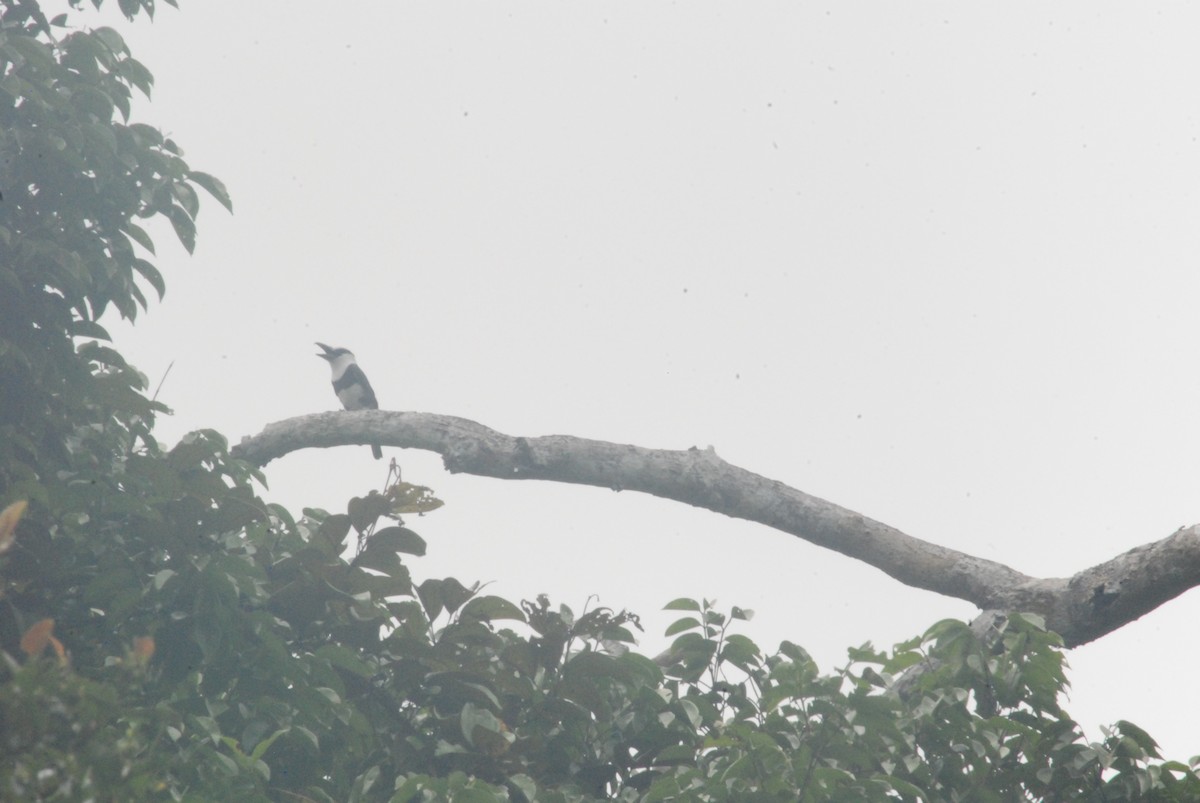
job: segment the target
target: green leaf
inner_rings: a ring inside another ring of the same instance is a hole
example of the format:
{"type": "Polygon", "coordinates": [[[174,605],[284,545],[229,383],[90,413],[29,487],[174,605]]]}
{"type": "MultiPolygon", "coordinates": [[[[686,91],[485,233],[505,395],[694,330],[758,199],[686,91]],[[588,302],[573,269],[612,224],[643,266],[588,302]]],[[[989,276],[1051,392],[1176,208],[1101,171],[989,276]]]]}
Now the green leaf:
{"type": "Polygon", "coordinates": [[[732,663],[739,668],[749,672],[753,667],[758,665],[762,656],[758,646],[746,636],[737,634],[727,636],[721,650],[721,658],[732,663]]]}
{"type": "Polygon", "coordinates": [[[196,232],[194,221],[182,206],[170,205],[165,212],[173,227],[181,243],[189,253],[194,253],[196,232]]]}
{"type": "Polygon", "coordinates": [[[379,530],[372,535],[364,552],[375,550],[383,550],[421,556],[426,553],[426,541],[414,532],[406,528],[395,526],[391,526],[379,530]]]}
{"type": "Polygon", "coordinates": [[[380,767],[374,764],[363,773],[357,776],[352,787],[350,795],[348,799],[348,803],[362,803],[366,798],[367,794],[377,781],[380,774],[380,767]]]}
{"type": "Polygon", "coordinates": [[[454,578],[436,579],[432,578],[420,584],[418,588],[418,595],[430,619],[434,619],[444,610],[453,613],[464,603],[474,595],[474,591],[465,588],[459,581],[454,578]]]}
{"type": "Polygon", "coordinates": [[[129,120],[131,110],[130,103],[130,99],[127,92],[115,92],[111,99],[121,115],[121,119],[126,122],[129,120]]]}
{"type": "Polygon", "coordinates": [[[23,57],[40,71],[53,72],[56,66],[49,47],[44,43],[26,36],[17,35],[8,38],[6,44],[23,57]]]}
{"type": "Polygon", "coordinates": [[[675,610],[700,612],[702,609],[699,603],[693,599],[685,598],[678,598],[668,603],[664,606],[663,610],[675,610]]]}
{"type": "Polygon", "coordinates": [[[71,328],[71,335],[74,337],[87,337],[94,338],[111,342],[112,339],[106,329],[94,321],[83,319],[72,321],[71,328]]]}
{"type": "Polygon", "coordinates": [[[671,801],[681,799],[683,791],[680,787],[678,780],[671,776],[659,776],[651,785],[649,791],[640,799],[644,803],[660,803],[660,801],[671,801]]]}
{"type": "Polygon", "coordinates": [[[389,577],[400,581],[400,585],[394,585],[388,586],[394,589],[393,593],[411,593],[410,573],[397,554],[387,550],[365,550],[353,560],[353,566],[381,572],[389,577]]]}
{"type": "Polygon", "coordinates": [[[208,739],[214,744],[219,744],[221,736],[220,728],[212,717],[199,716],[192,716],[188,718],[193,728],[205,734],[208,739]]]}
{"type": "Polygon", "coordinates": [[[288,732],[290,729],[278,729],[265,739],[259,742],[254,748],[249,757],[254,761],[259,761],[274,742],[281,736],[288,732]]]}
{"type": "Polygon", "coordinates": [[[122,226],[121,230],[150,253],[155,253],[155,247],[152,239],[148,233],[142,228],[131,221],[126,221],[122,226]]]}
{"type": "Polygon", "coordinates": [[[165,294],[165,282],[161,274],[152,263],[140,258],[133,259],[133,266],[138,273],[144,277],[154,288],[158,295],[160,302],[165,294]]]}
{"type": "Polygon", "coordinates": [[[352,527],[359,533],[364,533],[377,523],[379,518],[387,515],[390,510],[390,505],[386,497],[378,492],[372,491],[363,497],[354,497],[347,503],[347,514],[349,515],[352,527]]]}
{"type": "Polygon", "coordinates": [[[127,368],[128,365],[120,353],[113,349],[91,342],[79,344],[78,353],[86,359],[96,363],[117,368],[127,368]]]}
{"type": "Polygon", "coordinates": [[[80,128],[84,135],[88,139],[92,149],[103,151],[105,156],[114,154],[118,149],[118,143],[116,143],[116,135],[113,131],[113,126],[106,120],[98,120],[80,128]]]}
{"type": "Polygon", "coordinates": [[[153,76],[149,70],[138,61],[130,57],[121,60],[118,65],[117,72],[141,91],[146,98],[150,98],[154,80],[153,76]]]}
{"type": "Polygon", "coordinates": [[[188,172],[187,179],[203,188],[229,211],[233,212],[231,199],[225,185],[217,178],[207,173],[193,170],[188,172]]]}
{"type": "Polygon", "coordinates": [[[465,702],[460,712],[460,725],[462,733],[468,743],[474,744],[475,727],[481,727],[499,734],[500,728],[500,722],[493,713],[485,708],[480,708],[469,702],[465,702]]]}
{"type": "Polygon", "coordinates": [[[93,115],[101,121],[107,123],[113,118],[114,102],[108,94],[94,87],[85,87],[76,91],[72,98],[74,104],[85,112],[93,115]]]}
{"type": "Polygon", "coordinates": [[[507,781],[515,786],[524,795],[527,800],[532,801],[537,799],[538,786],[533,778],[523,773],[518,773],[513,775],[508,776],[507,781]]]}
{"type": "Polygon", "coordinates": [[[187,182],[179,182],[172,185],[172,192],[175,198],[193,220],[199,213],[199,201],[195,191],[187,182]]]}
{"type": "Polygon", "coordinates": [[[431,512],[443,506],[444,502],[433,495],[432,489],[402,482],[393,485],[388,491],[388,495],[392,502],[391,511],[394,515],[421,514],[431,512]]]}
{"type": "Polygon", "coordinates": [[[847,649],[847,654],[851,661],[863,663],[884,663],[887,658],[886,654],[876,650],[870,642],[866,642],[858,647],[851,647],[847,649]]]}
{"type": "Polygon", "coordinates": [[[1015,619],[1020,620],[1035,629],[1044,631],[1046,626],[1044,617],[1037,613],[1016,613],[1010,614],[1010,620],[1015,619]]]}
{"type": "Polygon", "coordinates": [[[373,677],[377,671],[373,666],[362,659],[356,651],[344,646],[333,644],[329,644],[319,647],[313,654],[318,658],[328,661],[331,665],[365,678],[373,677]]]}
{"type": "Polygon", "coordinates": [[[315,733],[308,729],[301,726],[292,726],[291,731],[300,734],[305,740],[311,744],[314,750],[319,750],[320,746],[318,738],[315,733]]]}
{"type": "Polygon", "coordinates": [[[351,528],[350,516],[343,514],[335,514],[327,517],[322,523],[317,531],[322,540],[335,545],[343,544],[351,528]]]}
{"type": "Polygon", "coordinates": [[[525,622],[526,618],[522,610],[516,605],[498,596],[480,596],[471,599],[464,605],[459,617],[464,620],[473,619],[484,621],[503,619],[515,620],[525,622]]]}
{"type": "Polygon", "coordinates": [[[674,621],[664,632],[664,636],[672,636],[685,631],[696,629],[701,627],[701,622],[697,619],[693,617],[686,617],[674,621]]]}
{"type": "Polygon", "coordinates": [[[1118,720],[1114,727],[1123,737],[1130,740],[1148,755],[1155,758],[1160,758],[1157,742],[1144,730],[1131,722],[1124,720],[1118,720]]]}
{"type": "Polygon", "coordinates": [[[162,145],[163,141],[163,137],[161,133],[158,129],[146,124],[140,123],[132,123],[127,128],[133,134],[139,146],[143,148],[158,147],[162,145]]]}
{"type": "Polygon", "coordinates": [[[119,55],[123,55],[128,53],[128,48],[124,40],[118,32],[111,27],[103,26],[95,29],[90,33],[113,52],[119,55]]]}

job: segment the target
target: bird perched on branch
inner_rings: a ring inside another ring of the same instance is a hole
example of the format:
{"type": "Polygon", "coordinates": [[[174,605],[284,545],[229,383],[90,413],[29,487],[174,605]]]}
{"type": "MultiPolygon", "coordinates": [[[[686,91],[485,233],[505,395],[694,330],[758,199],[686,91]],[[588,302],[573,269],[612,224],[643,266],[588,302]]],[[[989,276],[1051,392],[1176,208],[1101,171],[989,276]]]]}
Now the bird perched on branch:
{"type": "MultiPolygon", "coordinates": [[[[357,363],[354,354],[344,348],[334,348],[319,342],[315,344],[325,352],[317,355],[329,363],[332,374],[332,384],[336,394],[344,409],[351,411],[370,409],[378,409],[378,403],[373,390],[366,376],[357,363]]],[[[372,454],[377,459],[383,457],[380,444],[371,444],[372,454]]]]}

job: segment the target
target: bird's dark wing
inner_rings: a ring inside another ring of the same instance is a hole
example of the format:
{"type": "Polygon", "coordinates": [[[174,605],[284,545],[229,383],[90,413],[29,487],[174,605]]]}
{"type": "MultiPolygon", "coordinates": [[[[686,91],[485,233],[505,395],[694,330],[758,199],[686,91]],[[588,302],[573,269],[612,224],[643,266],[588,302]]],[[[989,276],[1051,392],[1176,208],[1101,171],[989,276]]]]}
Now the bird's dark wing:
{"type": "Polygon", "coordinates": [[[355,364],[351,364],[339,379],[332,383],[335,391],[347,409],[378,409],[378,403],[372,387],[362,370],[355,364]],[[346,392],[354,393],[355,385],[359,390],[352,399],[353,406],[346,404],[346,392]]]}

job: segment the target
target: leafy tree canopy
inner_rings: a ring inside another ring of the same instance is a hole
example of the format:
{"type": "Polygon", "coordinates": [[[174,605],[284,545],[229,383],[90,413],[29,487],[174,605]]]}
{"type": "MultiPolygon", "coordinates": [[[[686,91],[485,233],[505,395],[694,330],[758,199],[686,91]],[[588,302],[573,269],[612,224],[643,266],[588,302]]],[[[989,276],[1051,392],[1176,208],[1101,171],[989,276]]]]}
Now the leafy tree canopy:
{"type": "MultiPolygon", "coordinates": [[[[786,642],[770,653],[733,627],[751,613],[688,599],[675,600],[672,649],[653,660],[633,650],[637,616],[604,608],[576,612],[541,597],[514,603],[452,578],[414,580],[409,567],[426,545],[399,517],[437,507],[429,491],[400,483],[349,502],[345,514],[308,509],[298,518],[258,497],[258,470],[229,456],[225,438],[212,430],[193,433],[168,451],[153,438],[154,420],[166,408],[146,395],[147,381],[111,347],[99,320],[110,309],[129,319],[165,290],[151,237],[138,221],[162,217],[191,251],[201,189],[230,208],[222,183],[188,166],[179,147],[150,126],[130,121],[134,91],[148,95],[153,81],[114,29],[70,30],[66,14],[48,20],[34,0],[0,1],[0,613],[0,797],[6,800],[353,801],[776,801],[1197,800],[1200,786],[1192,765],[1161,760],[1152,738],[1130,723],[1118,722],[1100,743],[1090,744],[1058,703],[1066,684],[1060,641],[1033,616],[1009,616],[986,642],[964,623],[946,621],[893,650],[853,649],[844,668],[824,675],[801,647],[786,642]]],[[[153,0],[120,0],[127,16],[155,10],[153,0]]]]}

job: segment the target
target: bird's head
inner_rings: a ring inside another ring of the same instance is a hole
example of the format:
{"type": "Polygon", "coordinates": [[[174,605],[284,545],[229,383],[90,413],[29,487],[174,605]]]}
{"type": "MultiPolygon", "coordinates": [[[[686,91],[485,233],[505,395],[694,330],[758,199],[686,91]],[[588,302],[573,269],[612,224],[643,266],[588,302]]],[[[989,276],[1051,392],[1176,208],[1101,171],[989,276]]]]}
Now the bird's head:
{"type": "Polygon", "coordinates": [[[352,362],[355,356],[348,350],[344,348],[334,348],[322,343],[317,342],[316,345],[324,351],[316,355],[317,356],[331,363],[332,363],[340,357],[344,357],[348,356],[352,362]]]}

